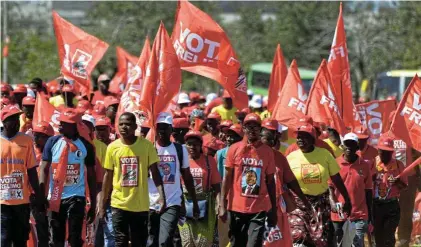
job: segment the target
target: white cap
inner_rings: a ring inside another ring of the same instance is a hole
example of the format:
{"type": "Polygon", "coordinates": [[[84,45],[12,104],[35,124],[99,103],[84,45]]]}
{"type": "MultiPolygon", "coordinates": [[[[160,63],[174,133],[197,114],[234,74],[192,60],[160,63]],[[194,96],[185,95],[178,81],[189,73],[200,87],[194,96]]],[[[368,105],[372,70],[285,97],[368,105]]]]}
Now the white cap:
{"type": "Polygon", "coordinates": [[[178,102],[176,103],[181,104],[189,103],[191,102],[188,95],[185,93],[180,93],[178,96],[178,102]]]}
{"type": "Polygon", "coordinates": [[[215,93],[209,93],[206,97],[206,101],[205,106],[208,106],[210,103],[211,102],[215,99],[217,98],[217,94],[215,93]]]}
{"type": "Polygon", "coordinates": [[[92,115],[86,114],[85,113],[82,117],[82,120],[84,120],[89,122],[93,124],[94,127],[95,125],[95,119],[92,115]]]}
{"type": "Polygon", "coordinates": [[[160,113],[159,114],[157,120],[157,124],[159,123],[163,123],[171,125],[173,124],[173,118],[171,114],[167,112],[162,112],[160,113]]]}
{"type": "Polygon", "coordinates": [[[262,97],[261,95],[254,95],[251,101],[250,102],[250,107],[255,108],[261,108],[263,106],[263,102],[262,97]]]}
{"type": "Polygon", "coordinates": [[[247,95],[250,96],[254,95],[254,92],[250,89],[247,90],[247,95]]]}
{"type": "Polygon", "coordinates": [[[278,132],[281,133],[289,129],[288,128],[288,127],[281,124],[278,124],[278,132]]]}
{"type": "Polygon", "coordinates": [[[354,133],[347,133],[343,138],[342,142],[344,142],[348,140],[350,140],[354,141],[358,143],[358,136],[354,133]]]}

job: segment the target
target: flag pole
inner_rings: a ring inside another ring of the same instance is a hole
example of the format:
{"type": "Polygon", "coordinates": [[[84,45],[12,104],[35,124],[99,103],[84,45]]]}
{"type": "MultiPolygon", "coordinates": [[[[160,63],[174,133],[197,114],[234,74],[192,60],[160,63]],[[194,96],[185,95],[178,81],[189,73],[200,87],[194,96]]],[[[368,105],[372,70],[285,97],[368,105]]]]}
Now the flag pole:
{"type": "MultiPolygon", "coordinates": [[[[3,42],[4,42],[3,46],[7,46],[9,42],[8,43],[7,28],[7,1],[3,1],[3,42]]],[[[2,80],[3,82],[7,82],[7,73],[8,67],[7,69],[8,61],[8,56],[4,56],[6,54],[3,54],[3,71],[2,70],[3,75],[2,80]]]]}

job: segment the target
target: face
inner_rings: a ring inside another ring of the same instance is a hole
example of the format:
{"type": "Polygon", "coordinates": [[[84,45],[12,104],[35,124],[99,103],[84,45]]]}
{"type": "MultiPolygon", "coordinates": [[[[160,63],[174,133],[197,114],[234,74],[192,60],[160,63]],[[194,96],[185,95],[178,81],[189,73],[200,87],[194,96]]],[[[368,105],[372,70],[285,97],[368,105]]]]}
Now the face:
{"type": "Polygon", "coordinates": [[[187,150],[191,158],[192,157],[196,157],[200,155],[201,148],[202,144],[202,140],[201,142],[200,139],[199,139],[195,137],[191,137],[186,140],[186,144],[187,150]]]}
{"type": "Polygon", "coordinates": [[[109,119],[114,120],[116,118],[116,114],[118,109],[118,104],[113,104],[115,105],[111,105],[107,107],[106,111],[106,115],[109,119]]]}
{"type": "Polygon", "coordinates": [[[259,123],[255,122],[249,122],[243,126],[243,130],[249,141],[256,141],[260,139],[260,136],[261,126],[259,123]]]}
{"type": "Polygon", "coordinates": [[[168,124],[162,123],[158,123],[157,126],[157,135],[160,140],[169,141],[172,131],[172,126],[168,124]]]}
{"type": "Polygon", "coordinates": [[[34,91],[35,94],[38,90],[39,89],[37,84],[35,83],[29,83],[29,88],[33,91],[34,91]]]}
{"type": "Polygon", "coordinates": [[[226,109],[232,109],[233,105],[232,98],[223,98],[224,106],[226,109]]]}
{"type": "Polygon", "coordinates": [[[344,153],[346,156],[350,156],[355,154],[358,149],[358,143],[354,141],[350,140],[346,140],[348,141],[344,141],[344,145],[343,146],[344,149],[344,153]]]}
{"type": "Polygon", "coordinates": [[[271,147],[274,147],[276,144],[276,137],[277,139],[276,131],[265,129],[267,128],[263,128],[261,134],[261,141],[265,144],[266,144],[271,147]]]}
{"type": "Polygon", "coordinates": [[[10,95],[11,94],[7,91],[1,91],[1,96],[4,97],[9,97],[10,95]]]}
{"type": "Polygon", "coordinates": [[[184,128],[173,128],[173,130],[172,135],[175,140],[179,143],[184,143],[184,137],[189,130],[190,129],[184,128]]]}
{"type": "Polygon", "coordinates": [[[306,150],[308,149],[312,146],[314,145],[314,141],[315,141],[313,137],[309,133],[305,132],[298,132],[297,137],[297,144],[301,150],[302,149],[306,150]]]}
{"type": "Polygon", "coordinates": [[[221,127],[219,134],[219,138],[222,142],[226,142],[226,129],[227,131],[228,127],[223,127],[222,129],[221,127]]]}
{"type": "Polygon", "coordinates": [[[59,127],[59,132],[65,136],[68,137],[72,137],[76,135],[77,133],[77,125],[72,123],[62,122],[61,120],[59,127]]]}
{"type": "Polygon", "coordinates": [[[254,186],[252,185],[256,184],[257,177],[256,176],[255,172],[251,171],[249,171],[248,173],[247,171],[246,178],[246,183],[250,186],[254,186]]]}
{"type": "Polygon", "coordinates": [[[378,150],[380,158],[380,159],[384,164],[388,164],[391,160],[392,159],[393,151],[389,151],[380,149],[378,150]]]}
{"type": "Polygon", "coordinates": [[[94,126],[91,122],[84,120],[81,121],[88,127],[88,128],[91,134],[92,133],[94,132],[94,126]]]}
{"type": "Polygon", "coordinates": [[[27,118],[32,119],[33,119],[34,107],[33,105],[24,105],[23,107],[22,105],[22,110],[27,118]]]}
{"type": "Polygon", "coordinates": [[[110,132],[110,128],[107,126],[99,126],[95,127],[95,134],[97,139],[105,143],[107,143],[109,139],[110,132]]]}
{"type": "Polygon", "coordinates": [[[34,138],[35,146],[38,148],[43,148],[45,145],[49,137],[49,136],[43,133],[35,132],[34,133],[34,138]]]}
{"type": "Polygon", "coordinates": [[[15,115],[10,116],[6,118],[3,122],[3,128],[13,136],[18,132],[20,127],[19,114],[15,114],[15,115]]]}
{"type": "Polygon", "coordinates": [[[104,81],[100,81],[99,84],[99,90],[102,92],[107,92],[109,88],[109,85],[110,81],[108,80],[104,81]]]}
{"type": "Polygon", "coordinates": [[[235,143],[239,141],[241,141],[242,138],[235,132],[231,130],[228,130],[226,134],[226,141],[228,146],[230,146],[235,143]]]}
{"type": "Polygon", "coordinates": [[[340,143],[340,138],[337,132],[333,130],[329,130],[328,132],[328,136],[331,141],[337,146],[340,146],[341,142],[340,143]]]}
{"type": "Polygon", "coordinates": [[[141,127],[141,129],[140,133],[143,138],[146,138],[147,135],[150,129],[151,128],[145,127],[141,127]]]}
{"type": "Polygon", "coordinates": [[[169,175],[171,173],[171,169],[169,165],[168,164],[164,164],[162,167],[162,172],[163,170],[164,175],[169,175]]]}
{"type": "Polygon", "coordinates": [[[120,133],[123,138],[131,137],[135,135],[135,132],[137,128],[137,125],[135,119],[131,119],[130,116],[124,115],[122,115],[119,120],[118,128],[120,133]]]}
{"type": "Polygon", "coordinates": [[[217,132],[217,125],[219,124],[217,120],[215,119],[207,119],[206,122],[208,131],[211,133],[213,133],[217,132]]]}
{"type": "Polygon", "coordinates": [[[242,113],[239,113],[237,116],[237,118],[240,124],[242,125],[245,118],[246,114],[242,113]]]}

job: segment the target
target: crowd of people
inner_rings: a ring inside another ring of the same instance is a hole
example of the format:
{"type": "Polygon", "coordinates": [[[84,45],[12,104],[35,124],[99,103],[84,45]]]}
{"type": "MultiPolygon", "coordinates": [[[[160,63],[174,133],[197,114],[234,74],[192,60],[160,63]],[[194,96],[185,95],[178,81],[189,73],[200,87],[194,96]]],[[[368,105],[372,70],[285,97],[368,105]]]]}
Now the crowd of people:
{"type": "Polygon", "coordinates": [[[213,93],[204,96],[196,92],[179,93],[177,111],[159,113],[156,120],[143,119],[139,126],[139,116],[130,112],[118,113],[121,95],[109,91],[110,78],[103,74],[97,80],[98,88],[90,97],[80,95],[68,81],[60,77],[57,84],[48,85],[37,77],[25,85],[1,84],[1,246],[25,247],[32,239],[34,246],[80,247],[85,246],[149,246],[229,246],[233,247],[276,246],[364,246],[366,237],[378,247],[410,246],[412,227],[412,216],[416,194],[420,184],[420,173],[418,167],[408,176],[399,176],[405,167],[419,156],[416,151],[402,146],[402,141],[388,134],[382,134],[376,146],[369,145],[369,132],[363,127],[352,129],[342,137],[337,130],[306,116],[293,131],[270,117],[266,98],[248,91],[250,107],[238,110],[226,90],[220,95],[213,93]],[[59,111],[58,126],[46,121],[34,122],[36,97],[44,98],[59,111]]]}

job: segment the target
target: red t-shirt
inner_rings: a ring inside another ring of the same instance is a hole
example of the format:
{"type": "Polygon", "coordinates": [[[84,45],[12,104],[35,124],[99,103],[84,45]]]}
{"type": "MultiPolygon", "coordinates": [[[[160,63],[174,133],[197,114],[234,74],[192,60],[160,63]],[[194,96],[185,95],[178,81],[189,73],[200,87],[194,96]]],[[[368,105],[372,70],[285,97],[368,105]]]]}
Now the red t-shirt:
{"type": "Polygon", "coordinates": [[[264,211],[268,211],[271,207],[266,185],[266,176],[274,174],[276,169],[273,149],[259,141],[249,145],[245,139],[232,145],[228,150],[226,160],[226,168],[232,168],[234,172],[233,189],[230,189],[228,196],[228,210],[243,213],[256,213],[264,211]]]}
{"type": "Polygon", "coordinates": [[[375,159],[378,155],[378,150],[372,146],[368,144],[367,144],[365,149],[361,151],[362,150],[358,150],[357,153],[360,157],[368,162],[370,169],[370,170],[373,174],[377,173],[375,171],[375,159]]]}
{"type": "MultiPolygon", "coordinates": [[[[209,174],[208,172],[205,155],[201,155],[201,156],[198,160],[194,160],[190,158],[189,159],[190,170],[194,181],[195,188],[197,193],[207,192],[209,190],[208,179],[209,174]]],[[[217,169],[217,166],[214,158],[208,155],[208,160],[209,164],[211,177],[210,176],[210,181],[211,185],[217,184],[221,183],[221,177],[217,169]]]]}
{"type": "MultiPolygon", "coordinates": [[[[374,199],[385,199],[398,198],[400,195],[400,189],[396,186],[392,186],[386,179],[391,176],[396,177],[404,170],[404,166],[402,162],[395,159],[391,160],[388,165],[384,165],[381,161],[379,155],[376,159],[376,177],[374,183],[374,199]]],[[[408,184],[407,176],[403,176],[399,178],[403,183],[408,184]]]]}
{"type": "Polygon", "coordinates": [[[278,151],[274,150],[273,149],[274,155],[276,169],[277,185],[277,193],[278,195],[283,193],[282,189],[281,189],[283,185],[284,184],[288,183],[296,179],[291,169],[287,160],[283,154],[278,151]]]}
{"type": "MultiPolygon", "coordinates": [[[[332,149],[327,143],[322,140],[318,139],[316,139],[315,144],[316,147],[323,148],[327,150],[335,157],[334,153],[332,149]]],[[[295,143],[294,143],[288,147],[285,153],[285,156],[287,156],[291,153],[299,149],[298,145],[295,143]]]]}
{"type": "MultiPolygon", "coordinates": [[[[366,195],[365,190],[373,188],[372,176],[371,175],[370,166],[366,160],[359,158],[352,164],[345,160],[343,155],[342,155],[336,159],[336,160],[340,167],[340,171],[339,173],[344,183],[349,195],[352,207],[351,214],[349,218],[351,220],[368,220],[368,210],[366,200],[366,195]]],[[[339,214],[331,212],[331,217],[332,221],[344,221],[344,219],[340,219],[339,214]]],[[[338,199],[343,205],[345,200],[336,188],[335,190],[335,194],[338,199]]]]}

